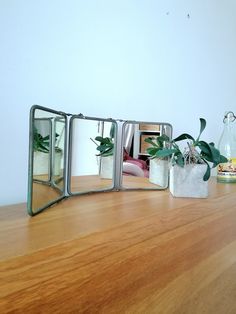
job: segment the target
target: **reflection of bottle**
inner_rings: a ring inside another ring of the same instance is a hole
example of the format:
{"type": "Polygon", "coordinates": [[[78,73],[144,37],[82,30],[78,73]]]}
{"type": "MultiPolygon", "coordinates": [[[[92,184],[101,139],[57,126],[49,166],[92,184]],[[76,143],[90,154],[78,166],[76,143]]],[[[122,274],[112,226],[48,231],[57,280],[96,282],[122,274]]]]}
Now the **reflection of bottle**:
{"type": "Polygon", "coordinates": [[[236,183],[236,139],[235,135],[233,131],[233,122],[234,122],[236,118],[232,111],[230,111],[225,113],[224,120],[224,129],[222,134],[220,138],[218,147],[221,154],[228,158],[228,162],[226,163],[222,163],[218,165],[217,177],[217,181],[219,182],[236,183]]]}

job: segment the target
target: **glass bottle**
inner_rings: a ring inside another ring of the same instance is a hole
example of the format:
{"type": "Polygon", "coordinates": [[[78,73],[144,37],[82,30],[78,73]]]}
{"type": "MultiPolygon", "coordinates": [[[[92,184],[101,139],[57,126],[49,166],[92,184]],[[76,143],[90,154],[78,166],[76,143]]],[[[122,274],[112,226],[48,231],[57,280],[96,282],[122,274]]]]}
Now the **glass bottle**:
{"type": "Polygon", "coordinates": [[[218,165],[217,174],[217,181],[219,182],[230,183],[236,183],[236,134],[234,134],[234,122],[236,118],[236,117],[232,111],[228,111],[230,112],[226,112],[224,118],[223,123],[224,121],[224,127],[223,132],[220,138],[218,148],[221,154],[228,158],[228,162],[226,163],[222,163],[218,165]]]}

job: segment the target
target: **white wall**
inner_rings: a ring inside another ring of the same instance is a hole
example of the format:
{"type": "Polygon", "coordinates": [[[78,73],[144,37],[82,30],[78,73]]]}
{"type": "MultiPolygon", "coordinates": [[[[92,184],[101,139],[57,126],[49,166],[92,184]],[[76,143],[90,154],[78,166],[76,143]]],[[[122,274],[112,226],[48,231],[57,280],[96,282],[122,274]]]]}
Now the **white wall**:
{"type": "Polygon", "coordinates": [[[28,140],[28,115],[31,104],[38,104],[69,112],[95,116],[142,120],[160,120],[172,123],[176,134],[184,131],[196,134],[199,128],[198,117],[206,117],[208,124],[204,138],[218,141],[222,126],[222,116],[227,109],[236,110],[236,0],[230,0],[144,0],[66,0],[40,0],[0,0],[0,73],[1,139],[0,172],[1,176],[0,191],[0,205],[26,201],[27,186],[28,140]]]}

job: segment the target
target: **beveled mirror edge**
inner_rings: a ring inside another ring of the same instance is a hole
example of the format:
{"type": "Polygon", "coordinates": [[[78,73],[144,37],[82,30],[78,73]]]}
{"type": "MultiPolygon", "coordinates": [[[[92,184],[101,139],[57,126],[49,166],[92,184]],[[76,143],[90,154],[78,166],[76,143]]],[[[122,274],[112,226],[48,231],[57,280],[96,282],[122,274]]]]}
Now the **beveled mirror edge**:
{"type": "Polygon", "coordinates": [[[66,176],[67,154],[67,136],[68,128],[67,117],[66,113],[42,106],[36,104],[31,107],[30,111],[29,120],[29,143],[28,166],[28,177],[27,200],[27,211],[30,216],[34,216],[38,214],[49,207],[59,202],[65,198],[67,197],[65,193],[66,193],[66,176]],[[64,167],[63,171],[64,183],[62,194],[64,194],[60,197],[51,202],[49,202],[44,206],[38,208],[36,212],[34,212],[32,208],[32,204],[33,198],[32,199],[33,191],[33,138],[34,122],[34,118],[35,112],[37,109],[53,113],[54,114],[62,115],[65,119],[65,131],[64,154],[64,161],[63,163],[64,167]]]}
{"type": "Polygon", "coordinates": [[[111,187],[107,188],[103,188],[94,190],[83,191],[79,192],[72,192],[71,189],[72,166],[72,155],[73,147],[72,149],[73,137],[73,120],[78,119],[92,121],[97,121],[110,122],[115,124],[116,133],[115,131],[114,156],[118,155],[117,154],[117,145],[116,145],[118,137],[118,130],[117,132],[118,127],[117,120],[110,118],[99,118],[95,117],[85,116],[81,114],[76,114],[78,115],[72,115],[69,122],[69,138],[68,151],[67,182],[67,192],[69,196],[75,196],[99,192],[105,192],[112,191],[115,189],[116,183],[116,158],[114,158],[113,174],[112,179],[112,183],[111,187]]]}
{"type": "MultiPolygon", "coordinates": [[[[167,183],[165,186],[157,188],[136,188],[138,187],[131,188],[133,187],[129,188],[123,186],[123,173],[122,175],[123,168],[123,164],[122,166],[124,156],[124,152],[125,151],[121,150],[120,167],[120,190],[125,191],[143,190],[148,191],[155,191],[164,190],[168,188],[169,184],[169,174],[168,177],[167,183]]],[[[170,129],[170,139],[172,139],[173,132],[173,128],[171,124],[166,122],[157,122],[143,121],[129,120],[125,120],[122,126],[122,147],[124,146],[125,136],[125,128],[127,124],[148,124],[153,125],[168,126],[170,129]]]]}

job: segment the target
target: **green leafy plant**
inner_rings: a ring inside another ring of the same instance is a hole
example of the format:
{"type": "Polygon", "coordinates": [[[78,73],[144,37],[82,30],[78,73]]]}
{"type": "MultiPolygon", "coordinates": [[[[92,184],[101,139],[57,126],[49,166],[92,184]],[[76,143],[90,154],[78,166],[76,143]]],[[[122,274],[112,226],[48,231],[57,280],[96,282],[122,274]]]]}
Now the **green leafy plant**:
{"type": "Polygon", "coordinates": [[[50,140],[49,135],[48,135],[44,137],[39,133],[36,127],[34,127],[33,134],[33,147],[34,151],[37,151],[47,153],[49,152],[49,142],[50,140]]]}
{"type": "Polygon", "coordinates": [[[158,158],[162,158],[158,156],[158,152],[163,150],[166,146],[167,143],[170,144],[170,140],[168,136],[164,134],[163,135],[155,137],[149,137],[144,140],[146,142],[152,145],[146,149],[147,153],[151,156],[151,159],[158,158]]]}
{"type": "MultiPolygon", "coordinates": [[[[206,120],[200,117],[200,131],[198,136],[195,140],[190,134],[184,133],[172,140],[168,140],[166,137],[166,143],[170,143],[171,147],[164,147],[164,145],[158,149],[156,147],[155,157],[159,158],[172,157],[172,163],[183,167],[187,164],[207,164],[207,169],[202,180],[206,181],[210,178],[210,174],[211,168],[209,163],[212,163],[212,168],[216,167],[220,163],[228,162],[225,156],[221,155],[219,151],[215,146],[213,142],[208,143],[205,141],[199,139],[206,126],[206,120]],[[176,142],[186,141],[187,145],[183,152],[180,148],[176,142]]],[[[153,156],[151,151],[149,149],[149,153],[153,156]]]]}
{"type": "Polygon", "coordinates": [[[114,152],[114,145],[115,129],[115,125],[113,122],[111,125],[109,137],[105,137],[99,136],[95,137],[95,142],[91,137],[91,139],[97,146],[97,148],[96,148],[99,152],[100,153],[96,156],[104,156],[102,157],[112,156],[114,152]],[[96,141],[100,143],[98,145],[96,142],[96,141]]]}
{"type": "MultiPolygon", "coordinates": [[[[49,135],[43,136],[39,133],[36,127],[34,127],[33,134],[33,147],[34,151],[42,152],[45,153],[49,153],[50,140],[50,136],[49,135]]],[[[60,152],[63,150],[57,146],[57,143],[55,146],[55,150],[56,152],[60,152]]],[[[60,135],[56,133],[55,135],[56,139],[56,143],[59,136],[60,135]]]]}
{"type": "Polygon", "coordinates": [[[98,136],[94,139],[100,143],[100,144],[96,146],[98,147],[96,148],[99,152],[100,153],[96,156],[104,156],[102,157],[112,156],[114,152],[114,144],[112,140],[112,138],[106,137],[104,137],[98,136]]]}

